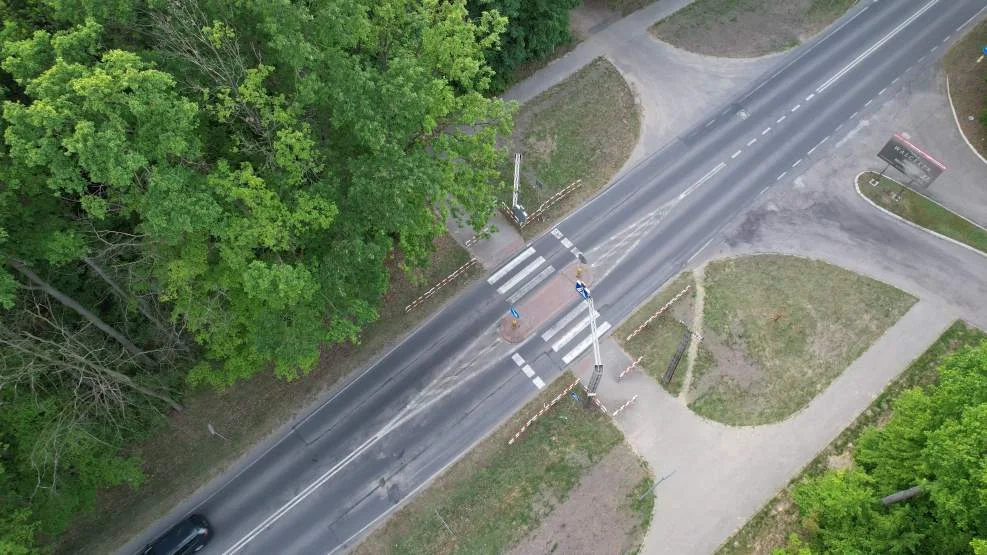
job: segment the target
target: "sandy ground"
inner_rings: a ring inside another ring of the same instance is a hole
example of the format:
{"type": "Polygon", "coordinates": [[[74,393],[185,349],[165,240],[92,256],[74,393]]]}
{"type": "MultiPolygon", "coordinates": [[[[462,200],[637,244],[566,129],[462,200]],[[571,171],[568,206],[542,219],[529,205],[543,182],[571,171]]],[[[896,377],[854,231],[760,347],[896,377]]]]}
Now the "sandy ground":
{"type": "Polygon", "coordinates": [[[640,544],[641,538],[634,528],[638,518],[627,509],[628,495],[637,483],[647,476],[648,472],[640,460],[627,443],[621,443],[587,473],[565,501],[553,509],[540,525],[509,553],[513,555],[528,555],[553,553],[599,555],[628,553],[640,544]]]}

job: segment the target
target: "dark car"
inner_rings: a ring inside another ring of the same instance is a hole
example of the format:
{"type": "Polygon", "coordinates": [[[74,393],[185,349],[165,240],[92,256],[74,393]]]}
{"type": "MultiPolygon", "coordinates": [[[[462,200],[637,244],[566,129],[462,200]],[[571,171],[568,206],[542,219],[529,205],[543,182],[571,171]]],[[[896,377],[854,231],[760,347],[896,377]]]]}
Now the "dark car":
{"type": "Polygon", "coordinates": [[[212,527],[205,517],[198,515],[191,515],[174,526],[152,543],[145,547],[140,555],[185,555],[199,551],[209,542],[213,532],[212,527]]]}

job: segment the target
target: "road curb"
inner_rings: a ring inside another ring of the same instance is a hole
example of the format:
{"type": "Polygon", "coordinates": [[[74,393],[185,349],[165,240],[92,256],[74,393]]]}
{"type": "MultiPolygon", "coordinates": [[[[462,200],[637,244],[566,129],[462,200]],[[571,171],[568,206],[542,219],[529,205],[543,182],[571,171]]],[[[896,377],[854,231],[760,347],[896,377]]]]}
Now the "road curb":
{"type": "MultiPolygon", "coordinates": [[[[858,195],[873,207],[887,215],[915,228],[966,249],[987,258],[987,254],[969,245],[924,227],[898,215],[878,205],[861,192],[859,185],[859,180],[862,175],[866,173],[873,173],[872,169],[858,173],[854,179],[854,187],[858,195]]],[[[984,228],[973,222],[966,219],[931,199],[914,191],[912,191],[956,215],[975,226],[983,230],[984,228]]],[[[904,187],[901,183],[887,176],[882,176],[885,178],[895,182],[904,187]]]]}
{"type": "Polygon", "coordinates": [[[966,136],[960,124],[956,110],[951,97],[948,74],[944,70],[945,76],[947,93],[947,97],[954,119],[958,131],[964,141],[973,153],[985,164],[987,164],[987,160],[971,143],[966,136]]]}

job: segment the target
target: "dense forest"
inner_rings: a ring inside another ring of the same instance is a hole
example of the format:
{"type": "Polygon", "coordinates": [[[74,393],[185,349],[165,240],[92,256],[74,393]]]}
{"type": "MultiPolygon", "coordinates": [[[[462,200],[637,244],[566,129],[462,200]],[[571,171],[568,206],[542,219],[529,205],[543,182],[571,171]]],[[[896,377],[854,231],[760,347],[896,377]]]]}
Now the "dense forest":
{"type": "Polygon", "coordinates": [[[450,216],[482,229],[496,205],[514,107],[495,97],[522,64],[547,54],[569,39],[567,14],[574,1],[452,0],[0,0],[0,89],[4,98],[0,123],[0,553],[30,553],[64,530],[74,515],[89,508],[100,487],[142,483],[141,460],[122,455],[124,446],[143,438],[196,387],[228,388],[258,372],[273,372],[285,379],[301,378],[316,363],[322,345],[357,340],[363,328],[375,319],[388,283],[387,262],[398,252],[408,269],[424,264],[450,216]]]}
{"type": "Polygon", "coordinates": [[[895,402],[893,415],[885,425],[866,430],[853,452],[854,465],[848,469],[834,470],[796,485],[793,496],[802,514],[802,530],[807,543],[793,537],[788,547],[777,554],[844,553],[934,554],[972,553],[987,555],[987,342],[949,357],[940,368],[939,383],[928,390],[917,388],[904,392],[895,402]]]}

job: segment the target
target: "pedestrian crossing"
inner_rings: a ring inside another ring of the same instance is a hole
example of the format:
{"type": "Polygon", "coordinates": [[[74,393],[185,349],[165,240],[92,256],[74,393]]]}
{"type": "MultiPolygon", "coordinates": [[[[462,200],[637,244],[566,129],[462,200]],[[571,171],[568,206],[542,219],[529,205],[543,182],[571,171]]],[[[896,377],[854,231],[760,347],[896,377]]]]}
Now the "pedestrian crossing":
{"type": "Polygon", "coordinates": [[[529,247],[506,264],[488,278],[488,283],[496,288],[497,294],[504,295],[510,293],[508,299],[510,303],[514,304],[521,298],[535,288],[556,271],[552,265],[546,263],[546,259],[542,256],[538,255],[533,247],[529,247]]]}
{"type": "MultiPolygon", "coordinates": [[[[588,305],[581,302],[566,314],[541,335],[545,342],[550,343],[553,351],[562,354],[562,360],[564,364],[569,364],[587,350],[592,344],[592,338],[588,305]]],[[[597,319],[596,337],[599,338],[612,328],[608,321],[599,322],[600,313],[596,311],[593,316],[597,319]]]]}

